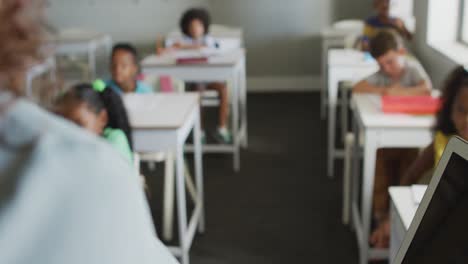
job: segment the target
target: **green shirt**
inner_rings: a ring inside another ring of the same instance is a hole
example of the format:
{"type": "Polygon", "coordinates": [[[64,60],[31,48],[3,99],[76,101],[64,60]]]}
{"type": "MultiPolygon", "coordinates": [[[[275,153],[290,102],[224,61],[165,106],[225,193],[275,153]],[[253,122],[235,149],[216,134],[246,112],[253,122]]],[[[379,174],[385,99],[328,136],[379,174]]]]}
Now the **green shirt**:
{"type": "Polygon", "coordinates": [[[133,154],[129,144],[129,142],[125,134],[122,130],[118,129],[106,128],[103,133],[103,138],[107,140],[119,153],[123,155],[127,161],[133,164],[133,154]]]}

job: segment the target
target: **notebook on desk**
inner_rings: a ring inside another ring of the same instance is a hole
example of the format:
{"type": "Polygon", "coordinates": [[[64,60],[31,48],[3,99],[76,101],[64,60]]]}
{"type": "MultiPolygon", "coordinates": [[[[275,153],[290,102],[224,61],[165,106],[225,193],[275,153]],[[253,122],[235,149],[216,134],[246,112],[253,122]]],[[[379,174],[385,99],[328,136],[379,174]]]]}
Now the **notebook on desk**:
{"type": "Polygon", "coordinates": [[[420,115],[432,115],[436,113],[440,108],[441,104],[441,100],[437,97],[427,96],[382,96],[381,100],[382,108],[383,113],[409,114],[420,115]]]}
{"type": "Polygon", "coordinates": [[[429,184],[399,251],[393,263],[413,264],[452,263],[468,263],[468,148],[468,142],[454,136],[449,142],[429,184]]]}

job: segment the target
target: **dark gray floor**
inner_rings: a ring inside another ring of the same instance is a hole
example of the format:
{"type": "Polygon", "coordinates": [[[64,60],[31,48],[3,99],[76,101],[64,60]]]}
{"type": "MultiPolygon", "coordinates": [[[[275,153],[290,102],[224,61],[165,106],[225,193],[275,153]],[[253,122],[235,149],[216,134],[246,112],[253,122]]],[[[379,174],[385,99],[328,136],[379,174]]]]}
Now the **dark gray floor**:
{"type": "MultiPolygon", "coordinates": [[[[326,123],[319,118],[319,94],[257,94],[249,95],[249,132],[250,144],[247,150],[242,151],[241,173],[233,173],[231,155],[209,155],[204,157],[205,179],[205,195],[207,230],[205,234],[196,236],[191,253],[191,261],[195,264],[227,263],[231,264],[312,263],[357,263],[357,249],[353,233],[341,224],[341,178],[331,180],[326,177],[326,123]]],[[[156,225],[160,223],[161,202],[160,198],[161,182],[155,174],[148,178],[151,194],[150,201],[156,225]]]]}

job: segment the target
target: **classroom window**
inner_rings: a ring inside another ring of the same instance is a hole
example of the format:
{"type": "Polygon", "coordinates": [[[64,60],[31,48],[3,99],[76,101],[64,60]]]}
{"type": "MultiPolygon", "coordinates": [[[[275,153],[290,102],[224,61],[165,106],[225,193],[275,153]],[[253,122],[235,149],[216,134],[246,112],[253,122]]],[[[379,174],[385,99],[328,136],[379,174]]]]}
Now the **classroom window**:
{"type": "Polygon", "coordinates": [[[455,63],[464,64],[468,62],[468,0],[428,0],[427,40],[427,44],[450,59],[455,63]]]}

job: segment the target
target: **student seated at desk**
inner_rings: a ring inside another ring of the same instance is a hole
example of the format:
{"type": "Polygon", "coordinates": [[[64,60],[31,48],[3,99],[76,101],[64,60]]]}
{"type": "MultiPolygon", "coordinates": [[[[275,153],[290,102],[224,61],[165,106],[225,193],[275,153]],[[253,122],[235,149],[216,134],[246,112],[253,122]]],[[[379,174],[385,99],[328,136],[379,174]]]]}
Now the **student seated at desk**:
{"type": "Polygon", "coordinates": [[[105,83],[117,94],[130,93],[153,93],[153,88],[138,80],[138,75],[140,71],[139,60],[138,62],[139,57],[136,48],[127,43],[118,43],[113,48],[111,58],[111,70],[112,78],[105,83]]]}
{"type": "Polygon", "coordinates": [[[56,113],[97,135],[101,136],[107,141],[131,164],[133,164],[133,159],[131,130],[124,105],[120,96],[102,82],[97,81],[93,86],[89,84],[81,84],[74,86],[59,98],[56,104],[56,113]]]}
{"type": "MultiPolygon", "coordinates": [[[[403,49],[399,46],[397,37],[393,33],[384,31],[378,34],[370,43],[370,51],[372,55],[377,61],[380,67],[379,71],[354,86],[353,93],[371,93],[381,95],[398,95],[402,96],[421,95],[429,95],[431,85],[429,79],[423,68],[415,61],[406,57],[403,49]]],[[[377,153],[375,182],[373,200],[373,211],[374,219],[378,225],[384,220],[389,208],[389,200],[388,187],[400,183],[400,178],[417,156],[419,151],[415,149],[380,149],[377,153]]]]}
{"type": "MultiPolygon", "coordinates": [[[[211,20],[209,13],[204,9],[193,8],[185,12],[182,17],[180,23],[181,30],[184,36],[178,40],[167,40],[164,46],[159,40],[157,46],[157,53],[161,54],[172,51],[183,49],[185,49],[219,48],[214,38],[209,35],[209,31],[211,20]]],[[[202,92],[204,89],[217,91],[220,101],[218,123],[218,127],[215,138],[222,143],[231,143],[232,137],[230,132],[227,127],[229,115],[229,103],[227,85],[224,83],[211,83],[207,84],[195,83],[191,83],[187,85],[187,90],[193,90],[202,92]]],[[[205,138],[204,133],[202,133],[203,138],[205,138]]]]}
{"type": "MultiPolygon", "coordinates": [[[[433,142],[421,152],[417,158],[411,165],[404,175],[401,180],[401,185],[410,185],[419,183],[426,173],[436,167],[440,159],[451,136],[457,135],[468,141],[468,72],[462,65],[453,70],[446,80],[443,90],[442,99],[443,104],[437,115],[437,121],[434,129],[435,133],[433,142]]],[[[380,246],[388,245],[390,230],[390,221],[388,215],[386,218],[373,234],[371,240],[376,246],[380,246]]]]}
{"type": "Polygon", "coordinates": [[[379,64],[380,70],[376,73],[357,83],[353,89],[353,93],[372,93],[382,95],[395,95],[402,96],[429,95],[431,88],[431,82],[426,72],[417,60],[406,56],[406,50],[404,49],[398,36],[391,32],[386,31],[382,31],[373,38],[370,43],[370,53],[379,64]]]}
{"type": "Polygon", "coordinates": [[[368,51],[368,44],[370,40],[383,30],[391,30],[397,33],[402,37],[408,40],[412,40],[412,34],[407,28],[402,20],[398,18],[390,16],[390,0],[374,0],[373,3],[374,10],[376,11],[376,15],[370,17],[366,19],[365,24],[363,35],[363,49],[368,51]]]}

